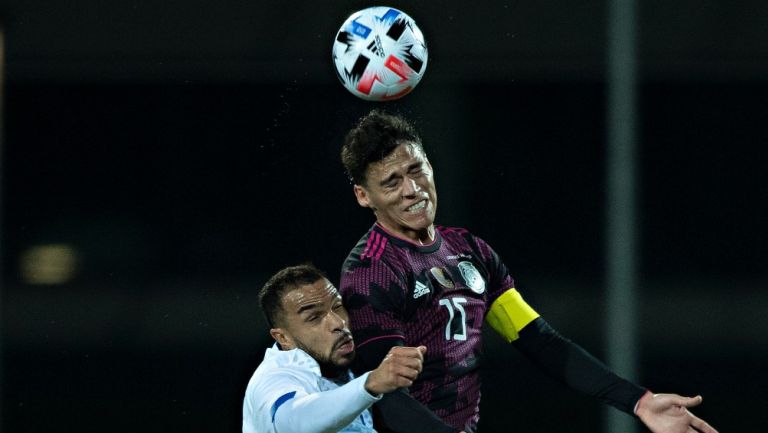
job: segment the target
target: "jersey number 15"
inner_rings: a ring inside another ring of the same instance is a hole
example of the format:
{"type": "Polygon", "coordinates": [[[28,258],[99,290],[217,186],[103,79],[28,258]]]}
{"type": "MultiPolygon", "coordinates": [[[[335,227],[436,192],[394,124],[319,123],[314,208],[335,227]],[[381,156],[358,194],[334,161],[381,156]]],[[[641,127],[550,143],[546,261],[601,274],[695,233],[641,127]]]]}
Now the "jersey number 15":
{"type": "Polygon", "coordinates": [[[447,308],[449,315],[448,321],[445,328],[445,340],[454,340],[465,341],[467,337],[466,328],[466,314],[462,304],[467,304],[467,299],[462,297],[455,297],[448,299],[440,299],[439,304],[447,308]],[[455,314],[456,310],[460,314],[455,314]]]}

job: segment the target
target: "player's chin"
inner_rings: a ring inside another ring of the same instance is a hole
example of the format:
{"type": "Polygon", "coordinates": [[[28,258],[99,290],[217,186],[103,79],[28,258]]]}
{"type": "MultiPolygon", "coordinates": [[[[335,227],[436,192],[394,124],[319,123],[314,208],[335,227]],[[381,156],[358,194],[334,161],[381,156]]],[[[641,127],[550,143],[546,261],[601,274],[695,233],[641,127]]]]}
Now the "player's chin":
{"type": "Polygon", "coordinates": [[[404,225],[410,229],[417,232],[427,230],[433,225],[434,219],[433,215],[424,214],[416,217],[411,217],[406,220],[404,225]]]}
{"type": "Polygon", "coordinates": [[[342,354],[335,353],[333,359],[333,364],[337,367],[349,367],[353,361],[355,356],[355,352],[354,351],[342,354]]]}

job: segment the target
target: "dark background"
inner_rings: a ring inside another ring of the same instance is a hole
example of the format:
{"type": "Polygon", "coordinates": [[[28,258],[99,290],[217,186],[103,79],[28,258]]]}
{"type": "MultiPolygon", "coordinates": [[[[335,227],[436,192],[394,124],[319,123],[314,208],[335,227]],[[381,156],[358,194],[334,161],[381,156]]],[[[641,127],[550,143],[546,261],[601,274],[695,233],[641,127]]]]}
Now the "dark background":
{"type": "MultiPolygon", "coordinates": [[[[269,341],[255,295],[267,276],[283,266],[311,260],[338,282],[338,268],[349,250],[372,222],[372,215],[357,207],[337,155],[344,132],[374,104],[355,99],[339,85],[330,61],[331,43],[341,21],[370,2],[187,1],[45,2],[3,0],[0,15],[5,38],[2,150],[2,431],[13,432],[226,432],[239,431],[242,394],[269,341]],[[32,248],[65,244],[75,259],[75,275],[58,283],[35,283],[24,266],[32,248]]],[[[723,432],[762,431],[768,426],[765,363],[768,352],[768,181],[768,2],[638,1],[638,99],[639,363],[638,381],[656,391],[705,396],[705,403],[694,411],[723,432]]],[[[599,357],[604,356],[607,3],[603,2],[394,2],[387,3],[412,15],[424,33],[431,52],[425,78],[411,95],[383,106],[410,116],[422,133],[434,164],[440,200],[438,224],[465,226],[488,241],[504,258],[530,302],[559,330],[599,357]]],[[[494,335],[488,335],[482,432],[602,431],[602,404],[565,389],[538,373],[494,335]]]]}

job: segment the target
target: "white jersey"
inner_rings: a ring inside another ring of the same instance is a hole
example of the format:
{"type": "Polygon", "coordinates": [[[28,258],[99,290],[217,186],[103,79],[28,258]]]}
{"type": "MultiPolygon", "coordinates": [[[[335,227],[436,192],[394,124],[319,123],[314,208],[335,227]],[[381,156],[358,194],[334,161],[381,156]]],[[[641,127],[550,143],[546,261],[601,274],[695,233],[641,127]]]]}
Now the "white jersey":
{"type": "Polygon", "coordinates": [[[372,404],[380,399],[382,395],[372,396],[364,387],[369,372],[355,379],[350,371],[345,383],[340,384],[325,378],[321,374],[319,365],[310,355],[299,349],[283,351],[276,346],[267,349],[263,360],[249,381],[245,395],[243,406],[243,433],[295,433],[299,432],[314,433],[336,432],[375,433],[369,409],[372,404]]]}

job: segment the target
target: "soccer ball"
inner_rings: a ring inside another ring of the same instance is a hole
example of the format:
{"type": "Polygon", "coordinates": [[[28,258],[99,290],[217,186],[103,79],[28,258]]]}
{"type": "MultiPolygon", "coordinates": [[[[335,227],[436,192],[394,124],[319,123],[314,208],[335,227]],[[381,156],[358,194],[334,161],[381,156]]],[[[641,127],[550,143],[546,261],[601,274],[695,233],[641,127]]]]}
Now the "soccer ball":
{"type": "Polygon", "coordinates": [[[373,101],[382,101],[398,99],[409,93],[422,78],[427,66],[427,47],[422,33],[411,17],[399,10],[389,7],[371,7],[354,13],[345,21],[337,33],[332,52],[336,72],[343,85],[353,94],[363,99],[373,101]]]}

